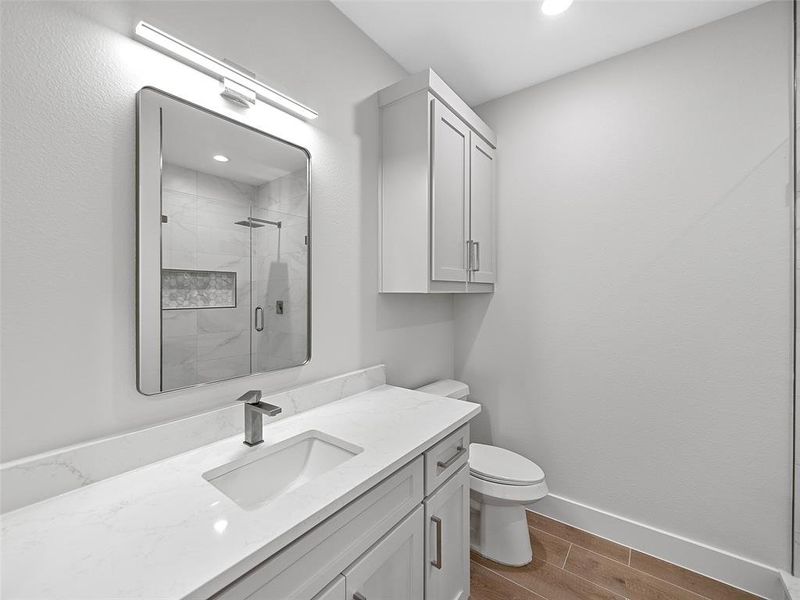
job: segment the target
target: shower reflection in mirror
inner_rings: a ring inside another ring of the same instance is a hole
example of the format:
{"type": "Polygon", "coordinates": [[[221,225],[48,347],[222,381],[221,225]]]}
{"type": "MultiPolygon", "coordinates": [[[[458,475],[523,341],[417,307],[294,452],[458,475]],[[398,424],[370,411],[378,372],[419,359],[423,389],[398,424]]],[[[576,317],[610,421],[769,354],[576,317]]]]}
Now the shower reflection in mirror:
{"type": "Polygon", "coordinates": [[[310,353],[309,274],[309,154],[303,149],[151,89],[143,89],[139,95],[139,390],[149,394],[299,365],[307,361],[310,353]]]}

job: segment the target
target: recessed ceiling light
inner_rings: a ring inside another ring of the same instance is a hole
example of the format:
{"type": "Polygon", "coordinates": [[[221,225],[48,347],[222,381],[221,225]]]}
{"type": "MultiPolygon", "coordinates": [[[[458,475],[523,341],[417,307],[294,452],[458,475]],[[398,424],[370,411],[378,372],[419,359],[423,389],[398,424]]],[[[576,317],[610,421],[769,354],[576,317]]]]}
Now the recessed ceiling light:
{"type": "Polygon", "coordinates": [[[566,11],[572,4],[574,0],[543,0],[541,10],[545,15],[552,16],[560,14],[566,11]]]}
{"type": "Polygon", "coordinates": [[[219,154],[218,155],[214,155],[213,158],[214,160],[220,162],[225,163],[229,161],[229,158],[223,155],[219,154]]]}

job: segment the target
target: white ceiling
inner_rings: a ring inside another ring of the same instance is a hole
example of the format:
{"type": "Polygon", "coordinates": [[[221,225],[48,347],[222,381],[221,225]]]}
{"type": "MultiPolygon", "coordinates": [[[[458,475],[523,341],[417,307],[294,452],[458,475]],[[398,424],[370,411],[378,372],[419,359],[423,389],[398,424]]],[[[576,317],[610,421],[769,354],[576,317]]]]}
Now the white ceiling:
{"type": "Polygon", "coordinates": [[[539,0],[495,1],[389,0],[331,0],[342,12],[411,74],[431,67],[472,106],[671,36],[761,4],[762,0],[578,0],[563,14],[553,17],[542,15],[539,0]]]}

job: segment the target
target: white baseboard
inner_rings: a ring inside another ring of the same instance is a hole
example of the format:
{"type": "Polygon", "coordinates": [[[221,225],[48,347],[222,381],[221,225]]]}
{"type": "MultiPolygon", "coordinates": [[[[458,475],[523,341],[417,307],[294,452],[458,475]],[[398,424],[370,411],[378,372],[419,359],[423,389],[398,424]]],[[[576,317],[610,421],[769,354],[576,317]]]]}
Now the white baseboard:
{"type": "Polygon", "coordinates": [[[537,512],[554,519],[616,542],[771,600],[785,600],[785,595],[779,571],[771,567],[683,537],[552,494],[530,506],[537,512]]]}

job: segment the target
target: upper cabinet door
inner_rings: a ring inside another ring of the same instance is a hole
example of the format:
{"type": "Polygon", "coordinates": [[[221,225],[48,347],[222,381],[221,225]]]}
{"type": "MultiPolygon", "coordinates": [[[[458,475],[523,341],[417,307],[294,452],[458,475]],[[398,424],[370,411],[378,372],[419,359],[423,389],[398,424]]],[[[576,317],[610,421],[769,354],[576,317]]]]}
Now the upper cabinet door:
{"type": "Polygon", "coordinates": [[[467,282],[467,243],[466,234],[469,230],[469,178],[470,130],[464,122],[438,100],[432,100],[432,227],[431,238],[432,245],[431,268],[433,281],[467,282]]]}
{"type": "Polygon", "coordinates": [[[494,283],[496,279],[495,234],[495,217],[494,212],[495,174],[496,166],[494,149],[475,134],[472,133],[470,151],[471,167],[470,190],[470,239],[472,243],[472,263],[470,267],[470,281],[478,283],[494,283]]]}

